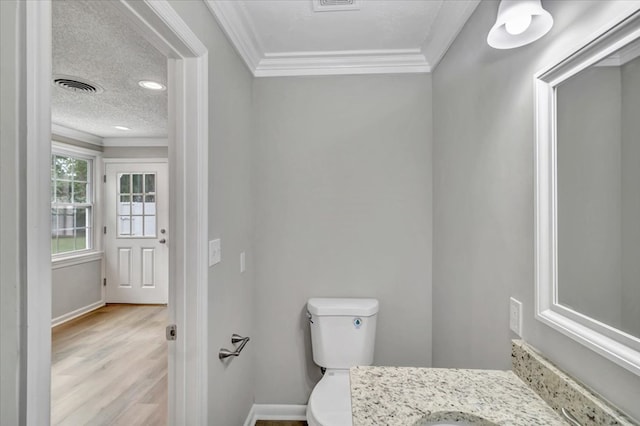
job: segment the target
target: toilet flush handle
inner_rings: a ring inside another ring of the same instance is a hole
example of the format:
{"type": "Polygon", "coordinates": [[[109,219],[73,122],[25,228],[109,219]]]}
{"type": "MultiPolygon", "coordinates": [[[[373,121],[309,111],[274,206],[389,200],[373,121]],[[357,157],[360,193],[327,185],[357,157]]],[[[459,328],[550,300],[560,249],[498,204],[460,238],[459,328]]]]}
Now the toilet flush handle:
{"type": "Polygon", "coordinates": [[[307,315],[309,322],[309,323],[313,324],[315,322],[313,322],[311,313],[308,311],[307,310],[307,315]]]}

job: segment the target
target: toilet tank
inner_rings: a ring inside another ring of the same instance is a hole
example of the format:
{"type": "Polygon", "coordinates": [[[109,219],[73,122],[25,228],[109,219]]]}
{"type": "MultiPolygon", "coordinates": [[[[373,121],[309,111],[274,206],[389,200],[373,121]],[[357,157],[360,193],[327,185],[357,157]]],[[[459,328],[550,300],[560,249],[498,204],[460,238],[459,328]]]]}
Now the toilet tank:
{"type": "Polygon", "coordinates": [[[308,300],[307,307],[310,323],[313,358],[314,362],[320,366],[330,369],[345,369],[359,365],[371,365],[373,361],[377,315],[380,303],[375,299],[347,298],[313,298],[308,300]]]}

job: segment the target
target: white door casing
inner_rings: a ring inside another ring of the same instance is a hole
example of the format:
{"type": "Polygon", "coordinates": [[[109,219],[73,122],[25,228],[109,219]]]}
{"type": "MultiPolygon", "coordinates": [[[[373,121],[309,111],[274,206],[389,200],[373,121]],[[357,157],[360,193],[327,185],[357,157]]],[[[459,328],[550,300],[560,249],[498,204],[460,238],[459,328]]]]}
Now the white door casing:
{"type": "Polygon", "coordinates": [[[106,231],[104,237],[105,245],[106,303],[164,304],[168,303],[168,248],[169,240],[167,163],[149,163],[127,162],[125,163],[107,163],[105,169],[106,178],[104,196],[106,231]]]}

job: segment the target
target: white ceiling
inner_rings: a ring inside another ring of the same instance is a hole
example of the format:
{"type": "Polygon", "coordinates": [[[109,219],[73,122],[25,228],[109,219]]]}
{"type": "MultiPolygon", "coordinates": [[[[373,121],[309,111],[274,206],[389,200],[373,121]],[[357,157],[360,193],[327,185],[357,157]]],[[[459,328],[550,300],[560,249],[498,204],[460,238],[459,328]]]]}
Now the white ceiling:
{"type": "MultiPolygon", "coordinates": [[[[480,0],[357,0],[359,10],[315,12],[313,0],[204,0],[255,76],[432,72],[480,0]]],[[[67,91],[56,86],[52,86],[52,121],[57,129],[71,129],[97,136],[94,141],[104,138],[167,138],[167,92],[152,92],[138,86],[138,81],[145,79],[167,83],[167,59],[133,29],[110,2],[90,0],[53,0],[53,73],[78,77],[92,81],[104,88],[104,93],[88,94],[67,91]],[[115,125],[130,127],[130,131],[116,130],[115,125]]]]}
{"type": "Polygon", "coordinates": [[[210,9],[229,37],[255,76],[311,75],[336,74],[431,72],[435,67],[475,8],[481,0],[358,0],[359,10],[323,11],[314,11],[314,0],[205,0],[210,9]]]}
{"type": "Polygon", "coordinates": [[[138,34],[109,2],[90,0],[54,0],[52,14],[53,38],[53,73],[74,76],[93,81],[105,89],[102,94],[88,94],[68,91],[56,86],[52,86],[52,124],[61,126],[104,138],[164,138],[167,134],[167,92],[155,92],[140,88],[138,80],[152,80],[167,84],[167,59],[142,37],[138,34]],[[115,125],[130,127],[130,131],[116,130],[115,125]]]}

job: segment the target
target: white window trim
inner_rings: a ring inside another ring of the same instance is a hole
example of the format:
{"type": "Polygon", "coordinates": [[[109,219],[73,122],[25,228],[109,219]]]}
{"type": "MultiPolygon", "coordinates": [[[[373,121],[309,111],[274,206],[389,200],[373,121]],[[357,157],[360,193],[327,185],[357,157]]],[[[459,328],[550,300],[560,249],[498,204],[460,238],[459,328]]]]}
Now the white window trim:
{"type": "Polygon", "coordinates": [[[66,256],[63,258],[57,258],[52,260],[52,269],[58,269],[86,263],[104,259],[103,258],[103,251],[95,251],[93,250],[89,252],[85,252],[71,256],[66,256]]]}
{"type": "Polygon", "coordinates": [[[99,151],[88,149],[52,140],[51,144],[52,152],[52,156],[58,154],[71,156],[92,161],[91,177],[93,186],[92,191],[93,199],[92,216],[93,216],[92,237],[93,245],[91,249],[81,250],[51,255],[51,260],[54,268],[58,268],[96,260],[96,256],[102,259],[103,251],[103,240],[102,235],[103,221],[102,202],[103,190],[102,179],[104,167],[103,162],[102,153],[99,151]]]}

